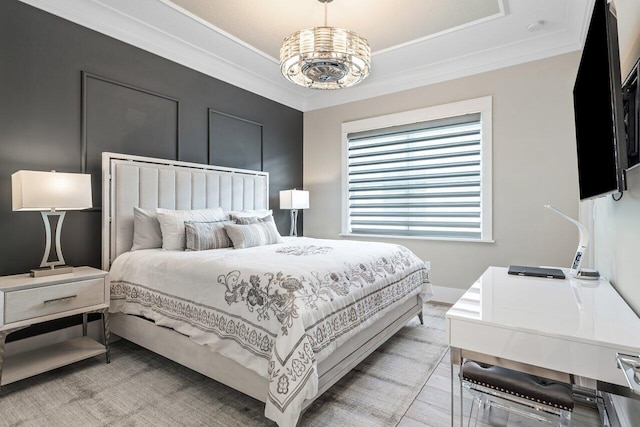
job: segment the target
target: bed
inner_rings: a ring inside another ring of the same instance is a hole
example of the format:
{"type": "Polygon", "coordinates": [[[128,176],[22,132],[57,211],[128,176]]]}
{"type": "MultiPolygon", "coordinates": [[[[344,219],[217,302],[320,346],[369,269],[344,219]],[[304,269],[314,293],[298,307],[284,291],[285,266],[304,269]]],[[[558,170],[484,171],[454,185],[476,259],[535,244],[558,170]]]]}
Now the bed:
{"type": "Polygon", "coordinates": [[[378,243],[287,237],[280,243],[243,249],[231,248],[189,252],[148,249],[132,251],[134,208],[198,209],[220,207],[227,211],[268,209],[268,173],[109,153],[103,153],[103,269],[110,270],[111,292],[110,326],[113,333],[199,372],[265,403],[265,416],[282,426],[295,426],[302,411],[319,396],[415,316],[421,316],[423,300],[432,294],[423,262],[403,246],[378,243]]]}

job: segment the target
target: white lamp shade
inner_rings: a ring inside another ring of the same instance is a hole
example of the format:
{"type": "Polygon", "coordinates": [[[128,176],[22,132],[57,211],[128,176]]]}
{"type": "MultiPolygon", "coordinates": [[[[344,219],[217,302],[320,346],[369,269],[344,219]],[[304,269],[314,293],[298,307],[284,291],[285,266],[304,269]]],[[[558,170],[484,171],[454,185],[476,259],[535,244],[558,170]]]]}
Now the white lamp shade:
{"type": "Polygon", "coordinates": [[[280,209],[309,209],[309,191],[299,190],[294,189],[292,190],[288,190],[280,191],[280,209]]]}
{"type": "Polygon", "coordinates": [[[92,208],[91,178],[89,174],[66,173],[22,170],[12,174],[12,210],[17,211],[41,211],[53,209],[65,211],[92,208]]]}

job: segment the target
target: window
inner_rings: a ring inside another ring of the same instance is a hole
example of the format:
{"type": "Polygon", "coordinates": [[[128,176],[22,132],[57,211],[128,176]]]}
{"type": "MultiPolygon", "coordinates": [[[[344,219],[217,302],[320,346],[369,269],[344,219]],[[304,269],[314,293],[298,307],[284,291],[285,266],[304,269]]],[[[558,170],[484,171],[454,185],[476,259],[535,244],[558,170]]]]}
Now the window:
{"type": "Polygon", "coordinates": [[[457,240],[492,241],[491,214],[491,97],[477,99],[343,124],[344,165],[343,208],[343,235],[358,235],[457,240]]]}

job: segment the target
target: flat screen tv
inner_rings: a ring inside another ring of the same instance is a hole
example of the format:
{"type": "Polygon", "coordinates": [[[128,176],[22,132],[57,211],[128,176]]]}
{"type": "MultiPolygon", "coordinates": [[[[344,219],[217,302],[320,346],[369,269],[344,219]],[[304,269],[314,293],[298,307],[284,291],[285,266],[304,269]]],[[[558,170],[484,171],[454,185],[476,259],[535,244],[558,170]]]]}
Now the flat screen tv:
{"type": "Polygon", "coordinates": [[[623,85],[623,97],[624,119],[626,132],[627,164],[628,169],[640,165],[640,86],[639,82],[640,78],[640,59],[632,69],[626,81],[623,85]]]}
{"type": "Polygon", "coordinates": [[[577,145],[580,199],[585,200],[625,190],[624,173],[627,161],[625,143],[620,65],[616,16],[605,0],[596,0],[573,92],[577,145]]]}

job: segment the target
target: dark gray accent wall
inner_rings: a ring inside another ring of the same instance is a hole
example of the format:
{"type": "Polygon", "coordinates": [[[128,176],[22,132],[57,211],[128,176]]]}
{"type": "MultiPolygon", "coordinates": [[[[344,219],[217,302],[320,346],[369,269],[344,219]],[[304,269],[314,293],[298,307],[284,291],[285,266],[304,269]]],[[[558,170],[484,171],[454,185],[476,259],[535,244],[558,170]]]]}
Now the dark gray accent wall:
{"type": "Polygon", "coordinates": [[[262,155],[263,149],[263,124],[233,116],[210,109],[209,114],[209,163],[215,165],[220,157],[228,159],[230,167],[242,168],[256,170],[263,170],[263,162],[262,155]]]}
{"type": "Polygon", "coordinates": [[[82,71],[82,103],[81,107],[82,123],[81,171],[92,175],[93,207],[102,207],[101,190],[102,152],[106,151],[173,160],[180,159],[180,134],[179,130],[180,114],[180,100],[175,98],[82,71]]]}
{"type": "MultiPolygon", "coordinates": [[[[21,273],[39,265],[44,248],[44,228],[38,212],[11,212],[11,174],[21,169],[82,172],[83,106],[86,120],[87,170],[93,174],[94,187],[99,190],[96,157],[103,150],[135,154],[158,153],[168,157],[178,156],[179,160],[209,164],[209,121],[210,109],[262,125],[262,169],[270,173],[270,201],[279,230],[284,233],[289,229],[289,213],[278,209],[278,190],[302,187],[302,112],[246,91],[14,0],[1,0],[0,5],[0,275],[21,273]],[[82,91],[83,71],[90,73],[86,83],[84,105],[82,91]],[[177,121],[166,120],[163,128],[158,129],[159,121],[177,114],[177,121]],[[156,111],[158,115],[144,116],[150,111],[156,111]]],[[[88,212],[68,212],[62,235],[63,253],[68,264],[100,266],[101,213],[97,208],[88,212]]],[[[211,163],[223,166],[255,167],[236,158],[243,150],[211,151],[211,163]]]]}

